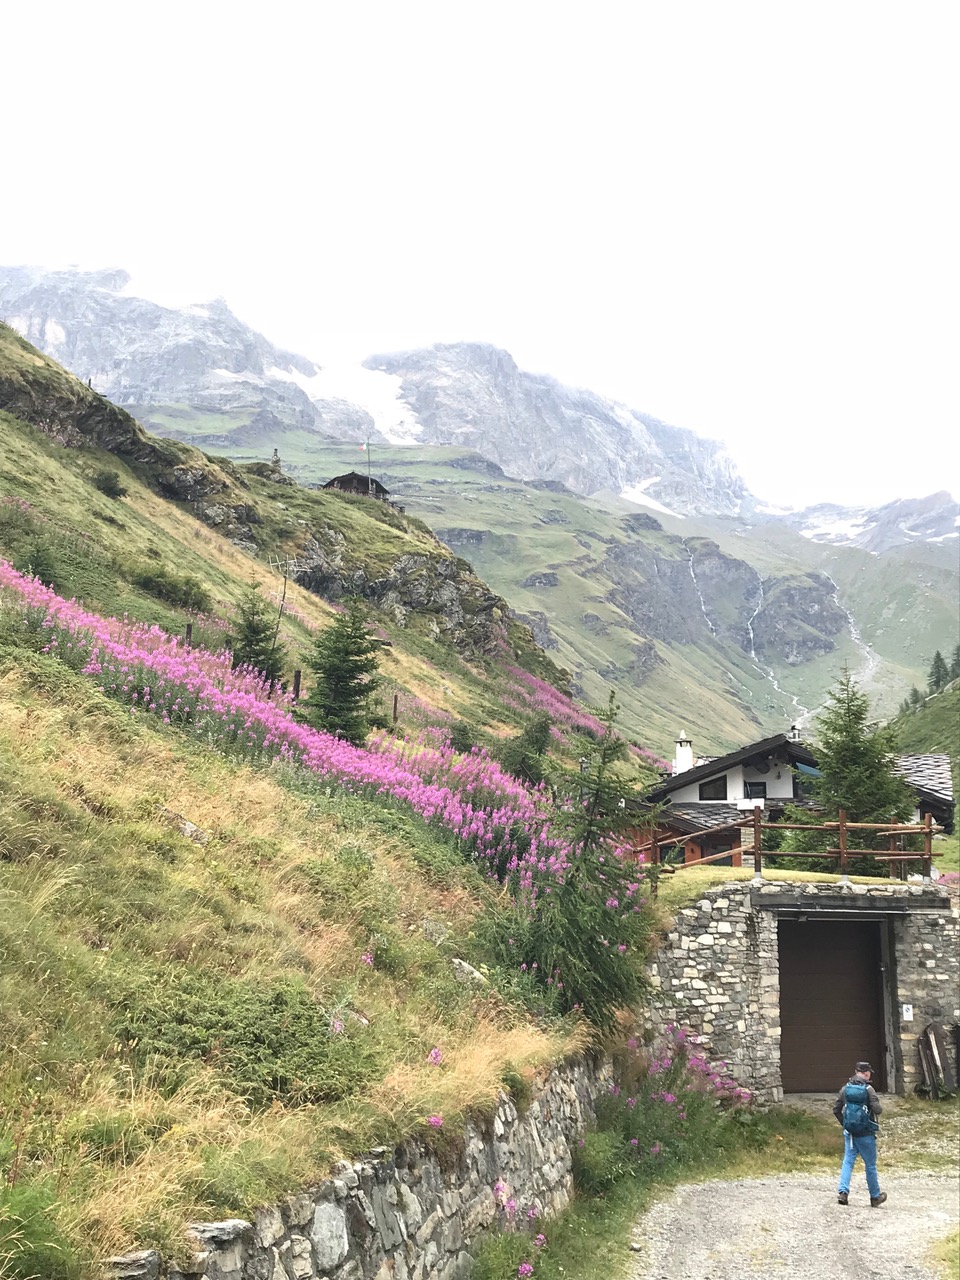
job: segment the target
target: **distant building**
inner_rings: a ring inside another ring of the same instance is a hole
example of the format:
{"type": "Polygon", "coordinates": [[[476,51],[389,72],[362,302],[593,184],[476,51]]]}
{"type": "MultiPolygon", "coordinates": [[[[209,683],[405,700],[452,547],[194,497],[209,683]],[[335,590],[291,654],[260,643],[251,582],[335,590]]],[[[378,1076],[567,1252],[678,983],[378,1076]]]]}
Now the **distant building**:
{"type": "Polygon", "coordinates": [[[373,478],[355,471],[352,471],[331,479],[322,486],[324,490],[331,490],[389,501],[389,492],[383,484],[373,478]]]}

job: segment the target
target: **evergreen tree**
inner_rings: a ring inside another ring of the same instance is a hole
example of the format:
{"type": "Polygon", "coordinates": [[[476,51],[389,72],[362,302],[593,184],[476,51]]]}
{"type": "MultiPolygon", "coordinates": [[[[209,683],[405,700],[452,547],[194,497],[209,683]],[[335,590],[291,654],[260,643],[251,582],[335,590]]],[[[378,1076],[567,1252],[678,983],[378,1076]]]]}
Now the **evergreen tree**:
{"type": "Polygon", "coordinates": [[[283,647],[278,644],[279,614],[263,597],[259,581],[254,581],[245,591],[238,606],[236,631],[226,638],[232,653],[232,665],[234,669],[246,665],[258,672],[271,687],[280,681],[286,654],[283,647]]]}
{"type": "Polygon", "coordinates": [[[909,698],[910,705],[915,709],[921,707],[925,702],[924,696],[916,686],[912,686],[910,691],[909,698]]]}
{"type": "Polygon", "coordinates": [[[898,713],[898,717],[901,717],[907,714],[911,711],[911,704],[908,697],[899,703],[898,713]]]}
{"type": "Polygon", "coordinates": [[[928,688],[931,693],[939,693],[949,681],[949,670],[940,650],[937,650],[932,661],[928,678],[928,688]]]}
{"type": "MultiPolygon", "coordinates": [[[[644,945],[652,921],[643,908],[642,872],[629,854],[621,856],[617,834],[638,823],[627,802],[637,794],[637,780],[624,777],[618,764],[626,754],[626,744],[615,731],[616,705],[612,698],[606,712],[600,716],[604,729],[580,771],[570,773],[556,787],[562,816],[558,821],[573,851],[568,868],[555,881],[541,886],[532,906],[525,903],[523,894],[507,899],[491,916],[488,936],[496,962],[515,972],[518,967],[539,990],[547,1006],[562,1012],[578,1011],[599,1027],[612,1030],[618,1010],[636,1004],[642,992],[644,945]]],[[[510,877],[510,868],[503,869],[502,878],[510,877]]]]}
{"type": "Polygon", "coordinates": [[[949,680],[960,679],[960,643],[954,649],[949,669],[949,680]]]}
{"type": "Polygon", "coordinates": [[[362,744],[371,726],[370,696],[380,683],[377,673],[380,641],[369,632],[363,606],[359,600],[351,599],[342,614],[318,635],[308,664],[315,677],[313,688],[300,706],[300,718],[314,727],[339,736],[357,745],[362,744]]]}
{"type": "Polygon", "coordinates": [[[552,721],[548,713],[538,713],[528,722],[519,735],[509,740],[500,751],[500,761],[505,769],[519,779],[531,785],[537,785],[545,780],[545,759],[549,746],[552,721]]]}
{"type": "MultiPolygon", "coordinates": [[[[815,750],[819,775],[808,785],[820,818],[836,822],[842,809],[850,822],[883,822],[908,818],[915,806],[912,790],[893,770],[894,739],[890,730],[871,725],[869,700],[846,670],[832,691],[817,721],[818,734],[815,750]]],[[[835,847],[836,833],[786,832],[780,848],[814,853],[820,848],[835,847]]],[[[881,869],[871,857],[850,860],[849,871],[859,874],[877,874],[881,869]]],[[[850,831],[848,847],[874,848],[875,833],[850,831]]],[[[808,810],[787,809],[786,821],[802,822],[811,820],[808,810]]],[[[815,869],[836,870],[836,863],[830,860],[815,869]]]]}

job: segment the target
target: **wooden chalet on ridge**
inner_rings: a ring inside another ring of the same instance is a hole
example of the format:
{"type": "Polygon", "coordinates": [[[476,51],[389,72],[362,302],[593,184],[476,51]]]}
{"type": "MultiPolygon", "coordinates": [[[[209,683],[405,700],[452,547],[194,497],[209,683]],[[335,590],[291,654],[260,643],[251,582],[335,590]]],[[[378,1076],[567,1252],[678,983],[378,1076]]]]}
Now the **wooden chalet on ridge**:
{"type": "MultiPolygon", "coordinates": [[[[787,804],[809,804],[804,791],[804,779],[818,777],[817,760],[794,727],[789,734],[774,735],[719,757],[696,760],[692,742],[682,731],[677,740],[673,775],[645,793],[644,802],[663,806],[655,833],[658,842],[670,842],[689,836],[675,847],[681,851],[678,861],[693,862],[732,850],[731,865],[741,866],[740,833],[734,826],[717,832],[710,829],[737,822],[757,805],[763,807],[765,820],[779,821],[787,804]]],[[[912,787],[916,800],[915,821],[922,821],[927,814],[948,832],[952,832],[955,806],[949,756],[928,754],[895,756],[894,769],[912,787]]]]}

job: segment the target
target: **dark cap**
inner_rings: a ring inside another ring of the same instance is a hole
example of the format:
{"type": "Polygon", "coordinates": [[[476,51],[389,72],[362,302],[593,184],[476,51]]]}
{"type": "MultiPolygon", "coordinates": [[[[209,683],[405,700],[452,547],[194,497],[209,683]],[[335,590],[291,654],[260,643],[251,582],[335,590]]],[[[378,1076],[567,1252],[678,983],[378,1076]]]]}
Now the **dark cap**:
{"type": "Polygon", "coordinates": [[[855,1070],[859,1073],[872,1073],[873,1069],[870,1063],[865,1061],[856,1062],[855,1070]]]}

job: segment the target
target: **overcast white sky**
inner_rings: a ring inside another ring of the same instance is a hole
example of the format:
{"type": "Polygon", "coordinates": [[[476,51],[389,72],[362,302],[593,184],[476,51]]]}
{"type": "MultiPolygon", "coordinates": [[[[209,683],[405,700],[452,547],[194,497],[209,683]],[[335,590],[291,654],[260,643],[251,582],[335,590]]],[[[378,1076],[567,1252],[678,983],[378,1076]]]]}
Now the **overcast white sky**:
{"type": "Polygon", "coordinates": [[[457,339],[488,340],[508,348],[521,366],[612,395],[676,424],[725,440],[754,492],[787,503],[879,501],[958,486],[957,426],[960,272],[957,141],[960,4],[947,3],[747,2],[448,0],[145,3],[55,2],[5,11],[0,262],[127,267],[139,292],[175,303],[220,296],[272,340],[320,360],[457,339]]]}

